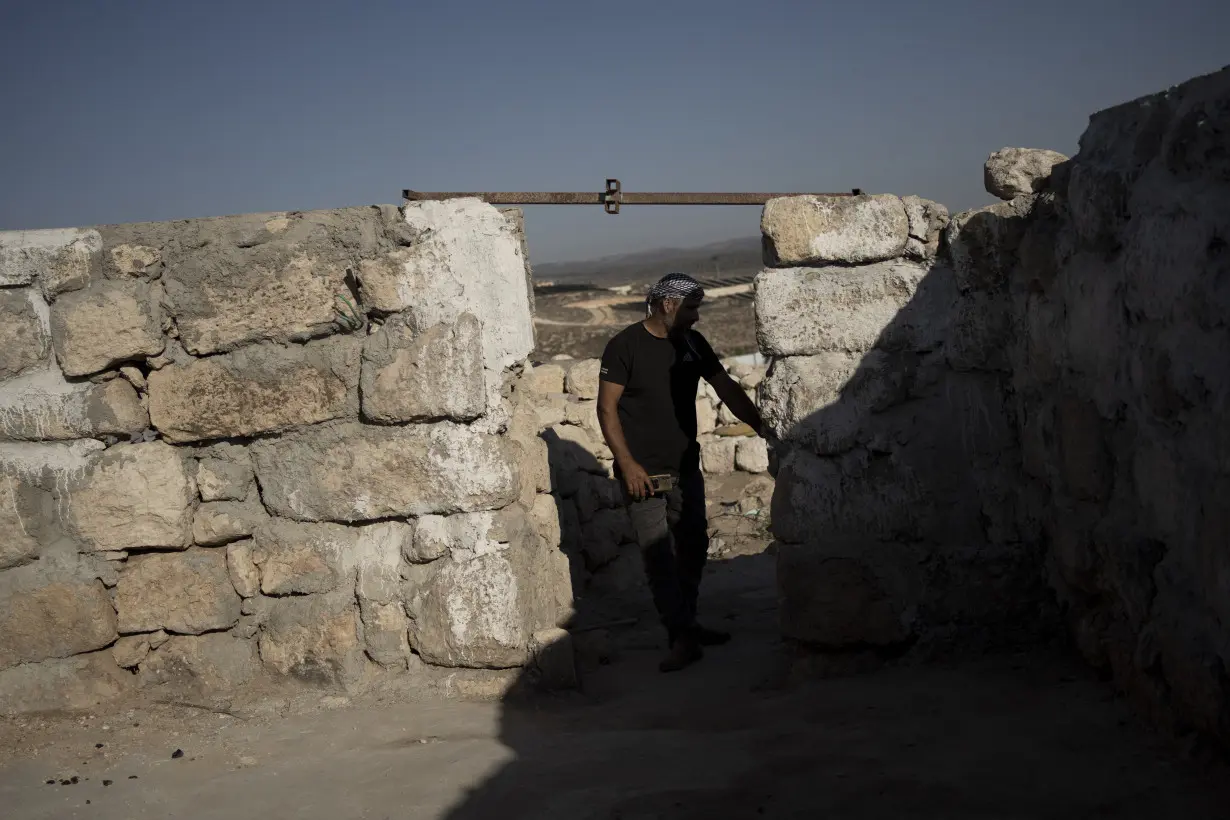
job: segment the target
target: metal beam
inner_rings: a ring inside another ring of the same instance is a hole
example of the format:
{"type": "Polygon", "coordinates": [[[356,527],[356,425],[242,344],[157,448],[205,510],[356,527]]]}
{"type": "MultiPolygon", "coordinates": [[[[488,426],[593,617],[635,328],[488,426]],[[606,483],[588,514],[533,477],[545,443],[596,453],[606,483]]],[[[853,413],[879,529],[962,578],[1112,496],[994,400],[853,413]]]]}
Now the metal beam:
{"type": "Polygon", "coordinates": [[[459,198],[476,198],[493,205],[603,205],[608,213],[618,213],[621,205],[763,205],[770,199],[804,195],[834,197],[845,197],[861,195],[861,189],[841,193],[777,192],[623,192],[618,179],[607,179],[607,190],[602,192],[421,192],[408,189],[403,189],[403,198],[410,202],[459,198]]]}

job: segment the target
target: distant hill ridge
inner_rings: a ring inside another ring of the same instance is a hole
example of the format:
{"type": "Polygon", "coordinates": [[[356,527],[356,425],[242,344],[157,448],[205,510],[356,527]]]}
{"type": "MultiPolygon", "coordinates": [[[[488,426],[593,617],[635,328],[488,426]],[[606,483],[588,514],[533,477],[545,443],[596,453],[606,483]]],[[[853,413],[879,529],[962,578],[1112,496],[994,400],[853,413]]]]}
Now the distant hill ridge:
{"type": "Polygon", "coordinates": [[[682,271],[706,279],[753,275],[763,268],[760,236],[723,241],[690,248],[663,248],[575,261],[546,263],[533,265],[533,275],[536,282],[549,281],[562,284],[589,283],[599,287],[652,281],[669,271],[682,271]]]}

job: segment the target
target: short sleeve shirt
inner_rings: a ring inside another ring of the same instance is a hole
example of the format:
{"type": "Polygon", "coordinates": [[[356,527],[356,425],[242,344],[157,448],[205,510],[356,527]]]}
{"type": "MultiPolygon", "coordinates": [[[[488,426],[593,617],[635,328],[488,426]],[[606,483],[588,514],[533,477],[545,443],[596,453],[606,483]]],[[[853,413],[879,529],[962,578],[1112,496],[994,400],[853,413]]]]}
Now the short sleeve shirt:
{"type": "Polygon", "coordinates": [[[699,379],[713,377],[722,366],[705,338],[697,331],[689,330],[677,336],[660,339],[638,322],[617,334],[608,342],[601,360],[600,379],[624,386],[617,412],[631,455],[649,474],[668,473],[678,475],[700,469],[695,404],[699,379]]]}

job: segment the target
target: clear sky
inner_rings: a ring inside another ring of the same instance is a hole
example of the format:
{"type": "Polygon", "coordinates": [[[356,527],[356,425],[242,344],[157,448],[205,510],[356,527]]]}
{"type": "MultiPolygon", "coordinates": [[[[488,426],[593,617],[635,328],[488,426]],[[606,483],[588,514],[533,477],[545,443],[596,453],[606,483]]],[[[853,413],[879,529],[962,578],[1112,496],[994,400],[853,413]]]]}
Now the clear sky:
{"type": "MultiPolygon", "coordinates": [[[[1074,152],[1089,113],[1230,64],[1230,0],[984,0],[831,2],[619,0],[478,0],[323,3],[312,0],[161,0],[157,2],[0,0],[0,229],[54,227],[400,202],[400,190],[599,190],[608,176],[621,178],[625,190],[870,191],[920,195],[942,201],[955,211],[991,201],[982,189],[981,164],[989,152],[1009,144],[1074,152]]],[[[594,207],[538,207],[526,209],[532,261],[547,262],[758,234],[759,207],[632,207],[613,217],[594,207]]]]}

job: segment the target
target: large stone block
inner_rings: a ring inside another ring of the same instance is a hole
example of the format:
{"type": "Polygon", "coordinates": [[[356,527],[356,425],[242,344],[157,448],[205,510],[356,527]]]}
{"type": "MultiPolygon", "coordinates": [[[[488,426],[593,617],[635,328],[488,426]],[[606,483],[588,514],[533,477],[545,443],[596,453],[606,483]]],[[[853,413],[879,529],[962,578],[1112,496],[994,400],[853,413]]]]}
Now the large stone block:
{"type": "Polygon", "coordinates": [[[1036,197],[1028,196],[960,213],[953,217],[945,229],[947,244],[958,286],[962,291],[975,290],[1002,290],[1006,288],[1010,274],[1016,263],[1018,249],[1028,227],[1028,219],[1036,197]]]}
{"type": "Polygon", "coordinates": [[[129,559],[116,588],[116,601],[119,614],[119,631],[125,633],[151,632],[160,629],[173,633],[194,634],[228,629],[235,625],[241,615],[241,600],[230,580],[226,554],[224,550],[193,549],[183,553],[142,555],[129,559]]]}
{"type": "Polygon", "coordinates": [[[425,661],[436,665],[487,668],[508,668],[522,665],[527,657],[527,636],[519,596],[524,593],[508,555],[508,549],[487,552],[462,561],[448,559],[425,566],[425,578],[413,585],[413,591],[407,594],[407,611],[410,616],[410,643],[425,661]]]}
{"type": "Polygon", "coordinates": [[[833,540],[800,544],[779,544],[777,555],[778,594],[782,632],[787,638],[807,644],[830,648],[892,645],[907,640],[913,634],[917,613],[919,583],[916,560],[907,549],[891,544],[861,541],[833,540]]]}
{"type": "Polygon", "coordinates": [[[346,687],[354,684],[362,677],[365,666],[364,652],[359,636],[359,620],[352,589],[341,589],[331,593],[280,598],[273,602],[259,640],[260,656],[265,665],[278,673],[295,677],[308,682],[331,687],[346,687]]]}
{"type": "Polygon", "coordinates": [[[474,198],[410,203],[404,209],[405,223],[420,239],[410,248],[401,248],[384,257],[363,262],[358,273],[363,303],[373,310],[388,313],[407,311],[415,327],[424,328],[455,321],[466,312],[483,318],[483,356],[489,400],[494,401],[499,394],[503,370],[524,361],[534,347],[532,317],[521,238],[516,225],[494,207],[474,198]]]}
{"type": "Polygon", "coordinates": [[[67,657],[105,647],[116,639],[116,616],[107,589],[85,566],[44,568],[40,563],[0,572],[0,669],[18,664],[67,657]]]}
{"type": "Polygon", "coordinates": [[[280,516],[308,521],[328,520],[350,522],[392,517],[497,509],[515,501],[519,491],[519,474],[511,443],[501,437],[477,433],[459,424],[445,423],[388,428],[345,423],[293,433],[276,440],[252,445],[264,504],[280,516]]]}
{"type": "Polygon", "coordinates": [[[930,268],[912,262],[896,261],[851,268],[790,269],[764,270],[755,279],[755,307],[759,345],[763,353],[778,356],[806,355],[834,351],[862,352],[877,346],[897,346],[910,343],[922,334],[914,328],[921,320],[898,315],[914,297],[930,268]]]}
{"type": "Polygon", "coordinates": [[[597,359],[587,359],[575,363],[568,369],[565,381],[567,392],[582,399],[593,400],[597,398],[600,376],[601,362],[597,359]]]}
{"type": "Polygon", "coordinates": [[[184,230],[196,233],[200,246],[169,262],[164,279],[168,308],[175,318],[185,349],[196,355],[227,351],[258,340],[297,341],[331,332],[339,326],[347,309],[341,299],[351,297],[345,278],[360,258],[378,252],[381,214],[374,208],[355,208],[332,211],[315,211],[289,215],[248,215],[217,220],[200,220],[184,230]]]}
{"type": "Polygon", "coordinates": [[[483,368],[482,325],[473,314],[464,313],[455,321],[417,330],[405,314],[390,318],[379,331],[367,337],[363,346],[362,409],[366,419],[383,423],[444,419],[470,421],[483,414],[487,407],[486,381],[483,368]]]}
{"type": "Polygon", "coordinates": [[[248,436],[357,415],[360,350],[362,341],[354,337],[340,337],[287,348],[273,344],[253,345],[225,355],[215,356],[182,365],[172,365],[150,373],[149,388],[151,421],[170,441],[183,442],[225,437],[248,436]]]}
{"type": "Polygon", "coordinates": [[[1054,166],[1067,161],[1068,157],[1052,150],[1009,147],[991,153],[984,165],[984,185],[988,193],[1004,200],[1011,200],[1017,197],[1039,192],[1045,189],[1048,185],[1054,166]]]}
{"type": "Polygon", "coordinates": [[[23,441],[62,440],[111,435],[128,437],[149,427],[148,416],[135,390],[126,379],[113,379],[100,384],[66,381],[55,365],[46,368],[27,371],[20,376],[0,385],[0,438],[23,441]]]}
{"type": "Polygon", "coordinates": [[[101,454],[68,497],[68,522],[72,530],[92,549],[103,551],[125,550],[136,548],[184,548],[191,542],[194,492],[183,457],[174,448],[160,442],[113,446],[101,454]]]}
{"type": "Polygon", "coordinates": [[[853,447],[871,415],[905,399],[911,384],[911,368],[897,357],[883,351],[871,351],[864,355],[836,352],[777,360],[761,389],[761,413],[779,438],[791,440],[818,454],[840,453],[853,447]]]}
{"type": "Polygon", "coordinates": [[[896,258],[904,252],[909,233],[909,221],[901,199],[893,195],[821,196],[804,195],[778,198],[767,201],[762,214],[761,229],[766,241],[766,264],[779,267],[833,263],[856,264],[896,258]]]}
{"type": "Polygon", "coordinates": [[[85,286],[101,269],[103,243],[100,233],[91,229],[57,229],[0,232],[0,287],[37,283],[48,302],[60,293],[85,286]]]}
{"type": "Polygon", "coordinates": [[[119,697],[132,687],[132,676],[117,665],[107,650],[68,658],[20,665],[9,669],[0,670],[0,714],[11,716],[24,713],[87,709],[119,697]]]}
{"type": "Polygon", "coordinates": [[[52,305],[50,311],[53,347],[63,372],[69,376],[82,376],[104,370],[117,363],[157,355],[164,349],[161,324],[161,310],[149,284],[141,281],[114,281],[100,280],[84,289],[62,295],[52,305]]]}
{"type": "Polygon", "coordinates": [[[701,465],[704,472],[713,475],[722,475],[734,472],[737,443],[733,438],[715,438],[700,442],[701,465]]]}
{"type": "Polygon", "coordinates": [[[227,633],[211,633],[197,636],[174,636],[139,665],[141,685],[164,685],[196,687],[208,691],[226,691],[247,683],[260,672],[256,642],[237,638],[227,633]]]}
{"type": "Polygon", "coordinates": [[[769,458],[767,444],[763,438],[757,437],[739,439],[736,446],[735,461],[736,468],[742,471],[753,473],[763,473],[769,470],[769,458]]]}
{"type": "Polygon", "coordinates": [[[49,347],[50,335],[47,303],[36,289],[0,289],[0,381],[14,377],[46,360],[49,347]]]}

